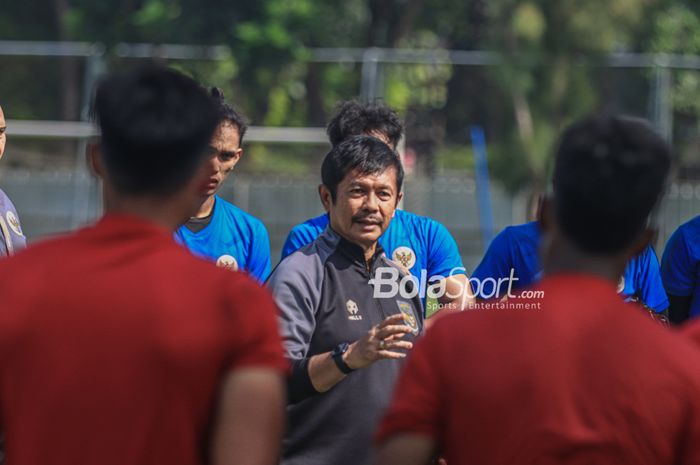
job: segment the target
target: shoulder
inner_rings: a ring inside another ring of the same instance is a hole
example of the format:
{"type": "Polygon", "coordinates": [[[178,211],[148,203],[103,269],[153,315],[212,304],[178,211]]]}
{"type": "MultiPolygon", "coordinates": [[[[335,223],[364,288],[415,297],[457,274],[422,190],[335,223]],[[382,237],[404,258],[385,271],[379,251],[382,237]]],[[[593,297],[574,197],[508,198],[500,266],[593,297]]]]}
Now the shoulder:
{"type": "Polygon", "coordinates": [[[411,230],[416,233],[434,236],[435,235],[447,235],[451,237],[451,235],[446,227],[438,221],[432,218],[403,210],[396,210],[395,216],[391,223],[397,222],[405,229],[411,230]]]}
{"type": "Polygon", "coordinates": [[[639,267],[643,268],[647,267],[655,261],[651,260],[656,257],[656,253],[652,246],[649,244],[638,254],[634,256],[629,260],[628,265],[630,267],[639,267]]]}
{"type": "Polygon", "coordinates": [[[533,221],[524,224],[508,226],[502,232],[503,235],[508,238],[514,240],[539,240],[540,236],[540,230],[537,222],[533,221]]]}
{"type": "Polygon", "coordinates": [[[325,229],[329,223],[327,214],[324,213],[316,217],[307,220],[302,223],[298,224],[292,228],[292,231],[302,232],[309,231],[321,231],[325,229]]]}
{"type": "Polygon", "coordinates": [[[697,216],[679,226],[672,236],[676,238],[676,239],[681,238],[690,243],[692,243],[700,241],[700,216],[697,216]]]}
{"type": "Polygon", "coordinates": [[[323,214],[318,216],[305,221],[305,222],[295,225],[290,231],[288,238],[296,239],[299,238],[304,239],[304,243],[307,243],[317,238],[326,228],[328,224],[328,218],[326,214],[323,214]]]}
{"type": "Polygon", "coordinates": [[[266,229],[262,221],[256,217],[225,200],[217,196],[217,201],[216,208],[220,208],[223,214],[239,223],[247,225],[253,229],[266,229]]]}
{"type": "Polygon", "coordinates": [[[328,258],[333,254],[338,241],[329,234],[326,233],[321,235],[311,242],[295,251],[284,258],[274,269],[268,281],[268,285],[273,288],[279,283],[283,281],[287,281],[296,277],[309,277],[316,281],[320,282],[323,275],[323,269],[328,258]]]}
{"type": "Polygon", "coordinates": [[[0,190],[0,211],[9,210],[10,210],[14,211],[15,209],[14,205],[11,200],[7,195],[1,188],[0,190]]]}

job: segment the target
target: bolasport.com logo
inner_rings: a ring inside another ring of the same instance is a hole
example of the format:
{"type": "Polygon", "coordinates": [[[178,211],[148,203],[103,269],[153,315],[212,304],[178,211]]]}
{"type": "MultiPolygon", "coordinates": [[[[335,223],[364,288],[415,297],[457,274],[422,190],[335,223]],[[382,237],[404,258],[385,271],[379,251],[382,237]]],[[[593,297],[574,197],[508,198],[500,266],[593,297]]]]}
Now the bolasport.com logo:
{"type": "Polygon", "coordinates": [[[447,276],[437,275],[428,277],[427,270],[422,269],[419,276],[409,275],[402,275],[397,268],[390,267],[379,267],[369,283],[373,288],[373,298],[396,298],[411,299],[416,297],[434,299],[440,302],[448,301],[448,304],[437,303],[438,310],[445,307],[463,309],[492,309],[497,310],[514,309],[523,310],[540,309],[541,304],[540,300],[544,297],[544,292],[540,290],[528,290],[516,291],[518,279],[515,275],[515,270],[511,268],[509,276],[497,278],[489,277],[481,279],[475,277],[463,278],[466,274],[466,269],[462,267],[454,268],[447,276]]]}

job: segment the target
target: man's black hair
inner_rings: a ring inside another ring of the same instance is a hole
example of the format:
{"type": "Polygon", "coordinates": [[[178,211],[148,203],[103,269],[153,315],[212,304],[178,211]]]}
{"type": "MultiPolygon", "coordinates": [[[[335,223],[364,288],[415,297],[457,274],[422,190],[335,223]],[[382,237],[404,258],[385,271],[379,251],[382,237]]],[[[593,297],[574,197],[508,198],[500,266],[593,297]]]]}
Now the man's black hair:
{"type": "Polygon", "coordinates": [[[369,175],[381,173],[393,167],[396,171],[396,194],[401,192],[404,174],[401,162],[397,154],[383,142],[373,137],[367,136],[354,136],[333,147],[324,159],[321,168],[322,182],[330,191],[333,203],[335,203],[337,195],[337,187],[350,172],[354,171],[362,175],[369,175]]]}
{"type": "Polygon", "coordinates": [[[395,111],[380,101],[362,102],[355,100],[349,100],[341,103],[338,107],[337,113],[330,121],[326,129],[327,134],[333,147],[349,137],[377,132],[384,134],[390,142],[394,150],[402,136],[404,129],[403,125],[395,111]]]}
{"type": "Polygon", "coordinates": [[[98,83],[93,104],[93,114],[101,130],[101,146],[106,168],[116,190],[122,193],[133,195],[153,194],[158,195],[172,194],[180,189],[191,179],[207,152],[207,147],[219,121],[215,102],[200,85],[190,78],[173,70],[154,65],[150,65],[106,76],[98,83]]]}
{"type": "Polygon", "coordinates": [[[239,135],[239,145],[243,143],[243,139],[248,127],[246,118],[230,104],[226,102],[223,91],[219,88],[215,87],[211,87],[209,91],[211,96],[216,102],[218,107],[220,122],[228,122],[237,127],[239,135]]]}
{"type": "Polygon", "coordinates": [[[665,185],[671,162],[670,148],[646,121],[631,117],[598,115],[588,117],[574,124],[564,132],[556,154],[553,180],[557,220],[565,235],[586,252],[597,254],[617,253],[629,245],[645,230],[651,212],[657,204],[665,185]]]}

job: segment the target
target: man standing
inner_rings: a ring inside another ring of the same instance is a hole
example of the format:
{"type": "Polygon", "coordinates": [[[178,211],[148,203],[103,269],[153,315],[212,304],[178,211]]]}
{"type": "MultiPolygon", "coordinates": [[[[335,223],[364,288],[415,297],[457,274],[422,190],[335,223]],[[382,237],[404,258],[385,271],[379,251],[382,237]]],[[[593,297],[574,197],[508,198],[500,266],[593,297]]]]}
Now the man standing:
{"type": "Polygon", "coordinates": [[[697,282],[700,277],[700,215],[683,224],[672,234],[667,243],[662,257],[661,270],[662,279],[670,302],[669,315],[672,323],[680,324],[689,319],[697,317],[700,313],[700,287],[697,282]]]}
{"type": "MultiPolygon", "coordinates": [[[[26,244],[26,239],[22,231],[17,212],[13,204],[5,193],[0,188],[0,258],[12,255],[18,250],[24,248],[26,244]]],[[[0,107],[0,160],[3,156],[6,143],[6,131],[7,127],[2,107],[0,107]]]]}
{"type": "Polygon", "coordinates": [[[203,200],[196,214],[176,231],[176,239],[185,245],[196,255],[206,258],[227,269],[245,271],[262,283],[268,277],[271,267],[269,236],[265,227],[261,221],[221,198],[216,194],[243,155],[242,143],[247,127],[245,120],[232,106],[225,102],[223,94],[218,88],[212,88],[210,92],[218,105],[219,113],[219,125],[210,144],[210,154],[209,163],[210,175],[203,200]]]}
{"type": "Polygon", "coordinates": [[[556,154],[553,197],[545,202],[542,222],[544,279],[532,289],[544,297],[534,299],[516,298],[504,304],[506,309],[465,312],[440,319],[413,351],[397,385],[393,402],[379,433],[379,465],[426,465],[438,453],[451,465],[477,464],[623,464],[700,463],[700,352],[688,341],[659,326],[620,300],[615,287],[628,259],[644,248],[653,234],[647,227],[649,215],[661,195],[670,165],[670,150],[645,122],[623,117],[589,117],[566,130],[556,154]]]}
{"type": "Polygon", "coordinates": [[[411,289],[377,298],[371,281],[379,272],[396,271],[395,286],[403,275],[397,266],[386,258],[378,239],[388,227],[401,196],[403,170],[398,157],[386,144],[372,137],[356,136],[332,148],[323,162],[320,195],[330,221],[329,227],[316,240],[290,255],[273,271],[268,283],[281,311],[281,325],[286,353],[294,368],[289,387],[290,397],[288,434],[283,444],[283,465],[366,465],[371,461],[370,441],[379,416],[386,407],[402,359],[422,329],[422,309],[417,293],[410,294],[411,289]]]}
{"type": "Polygon", "coordinates": [[[216,105],[195,81],[169,69],[151,67],[103,78],[96,91],[94,109],[101,132],[100,145],[90,151],[91,166],[103,178],[105,215],[96,225],[64,237],[42,243],[0,263],[0,412],[0,428],[5,434],[7,462],[18,465],[43,463],[123,465],[144,464],[220,464],[271,465],[276,463],[283,419],[283,378],[286,368],[276,327],[275,306],[265,290],[243,274],[229,273],[193,256],[173,240],[172,231],[195,212],[210,175],[206,167],[207,146],[218,123],[216,105]]]}
{"type": "MultiPolygon", "coordinates": [[[[388,257],[407,270],[416,278],[432,282],[436,289],[442,289],[437,302],[444,308],[462,309],[472,300],[466,276],[457,245],[452,236],[444,226],[435,220],[397,209],[389,227],[379,240],[388,257]]],[[[335,146],[352,136],[365,135],[376,137],[387,144],[394,152],[403,132],[403,126],[394,110],[379,102],[363,103],[356,101],[348,101],[341,104],[337,113],[328,124],[327,131],[331,144],[335,146]]],[[[328,214],[323,214],[296,226],[291,230],[283,247],[282,258],[317,238],[325,230],[329,223],[328,214]]]]}
{"type": "MultiPolygon", "coordinates": [[[[542,278],[542,268],[538,254],[541,240],[541,233],[539,223],[534,221],[529,223],[507,227],[494,238],[481,261],[470,277],[480,284],[475,291],[477,298],[486,299],[499,299],[507,296],[507,285],[511,284],[514,290],[530,287],[542,278]],[[502,286],[483,284],[490,278],[502,286]],[[510,283],[509,279],[512,273],[514,282],[510,283]]],[[[641,253],[631,258],[618,282],[618,293],[627,301],[633,301],[641,303],[650,310],[655,318],[667,322],[669,302],[662,283],[658,260],[652,246],[648,245],[641,253]]]]}

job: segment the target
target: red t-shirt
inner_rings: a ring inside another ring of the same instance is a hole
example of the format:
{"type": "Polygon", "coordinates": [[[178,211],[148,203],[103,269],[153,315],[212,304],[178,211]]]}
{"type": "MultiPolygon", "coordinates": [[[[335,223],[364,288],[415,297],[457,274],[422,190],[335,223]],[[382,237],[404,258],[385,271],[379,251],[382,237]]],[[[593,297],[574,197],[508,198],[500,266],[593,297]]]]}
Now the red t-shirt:
{"type": "Polygon", "coordinates": [[[36,245],[0,263],[0,419],[6,441],[7,463],[16,464],[124,465],[129,464],[204,464],[208,442],[207,434],[219,386],[226,372],[247,366],[261,366],[284,372],[287,368],[277,330],[276,309],[268,292],[242,274],[228,271],[196,258],[173,241],[171,233],[137,218],[113,215],[75,234],[36,245]]]}
{"type": "Polygon", "coordinates": [[[395,390],[394,401],[379,431],[378,442],[384,442],[397,433],[416,433],[434,438],[449,465],[494,464],[636,464],[700,463],[700,352],[683,338],[652,321],[638,309],[621,301],[613,284],[596,277],[572,274],[546,277],[536,289],[544,292],[544,297],[536,300],[517,299],[508,303],[509,310],[475,310],[441,318],[412,351],[395,390]],[[515,304],[520,303],[541,304],[541,309],[512,309],[515,304]]]}

